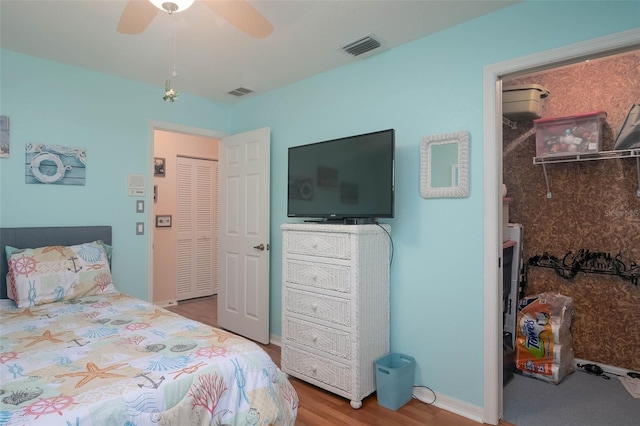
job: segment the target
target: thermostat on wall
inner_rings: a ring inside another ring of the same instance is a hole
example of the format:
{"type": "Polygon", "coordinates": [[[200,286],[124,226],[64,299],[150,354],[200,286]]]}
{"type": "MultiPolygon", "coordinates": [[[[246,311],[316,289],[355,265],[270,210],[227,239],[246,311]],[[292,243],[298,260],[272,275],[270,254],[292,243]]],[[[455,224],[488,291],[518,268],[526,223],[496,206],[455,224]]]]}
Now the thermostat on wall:
{"type": "Polygon", "coordinates": [[[141,197],[145,196],[145,176],[140,174],[128,174],[128,195],[131,196],[141,197]]]}

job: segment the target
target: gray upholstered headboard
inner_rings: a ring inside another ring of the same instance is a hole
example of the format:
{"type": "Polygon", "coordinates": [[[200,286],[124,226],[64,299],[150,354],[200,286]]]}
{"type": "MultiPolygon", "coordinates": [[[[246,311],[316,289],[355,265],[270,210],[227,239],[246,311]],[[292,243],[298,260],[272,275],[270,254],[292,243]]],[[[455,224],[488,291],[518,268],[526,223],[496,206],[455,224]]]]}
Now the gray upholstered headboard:
{"type": "Polygon", "coordinates": [[[0,228],[0,299],[7,299],[6,278],[8,267],[5,252],[5,246],[10,246],[18,248],[34,248],[55,245],[64,245],[62,246],[74,245],[97,240],[101,240],[105,243],[111,245],[113,240],[111,240],[112,230],[111,226],[73,226],[69,227],[39,227],[17,228],[0,228]]]}

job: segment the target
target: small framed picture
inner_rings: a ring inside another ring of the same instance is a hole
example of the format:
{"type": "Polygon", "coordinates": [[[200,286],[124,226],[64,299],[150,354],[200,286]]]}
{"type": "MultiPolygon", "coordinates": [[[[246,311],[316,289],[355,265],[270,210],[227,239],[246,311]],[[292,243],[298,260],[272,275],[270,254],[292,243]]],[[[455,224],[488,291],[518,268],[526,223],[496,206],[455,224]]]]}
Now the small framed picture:
{"type": "Polygon", "coordinates": [[[10,152],[10,119],[8,116],[0,115],[0,158],[9,158],[10,152]]]}
{"type": "Polygon", "coordinates": [[[154,176],[157,177],[165,177],[166,158],[155,157],[154,160],[154,176]]]}
{"type": "Polygon", "coordinates": [[[156,215],[156,227],[171,227],[172,225],[172,216],[170,215],[156,215]]]}

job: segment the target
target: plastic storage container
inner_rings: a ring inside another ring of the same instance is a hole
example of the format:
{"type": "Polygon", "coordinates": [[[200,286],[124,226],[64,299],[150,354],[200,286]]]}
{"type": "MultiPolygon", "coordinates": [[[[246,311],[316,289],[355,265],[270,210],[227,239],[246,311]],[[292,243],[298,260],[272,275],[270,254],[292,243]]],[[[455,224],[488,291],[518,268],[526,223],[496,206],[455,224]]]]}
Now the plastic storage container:
{"type": "Polygon", "coordinates": [[[375,360],[376,376],[377,400],[378,404],[395,411],[411,400],[413,391],[413,382],[415,370],[415,360],[413,357],[399,353],[390,353],[375,360]]]}
{"type": "Polygon", "coordinates": [[[536,157],[560,156],[594,153],[601,151],[602,139],[602,127],[607,115],[603,110],[570,116],[538,119],[533,121],[536,132],[536,157]]]}
{"type": "Polygon", "coordinates": [[[512,119],[531,119],[541,117],[543,99],[549,95],[549,91],[541,85],[533,84],[527,84],[525,85],[519,85],[503,88],[503,95],[502,99],[503,105],[503,116],[512,119]]]}

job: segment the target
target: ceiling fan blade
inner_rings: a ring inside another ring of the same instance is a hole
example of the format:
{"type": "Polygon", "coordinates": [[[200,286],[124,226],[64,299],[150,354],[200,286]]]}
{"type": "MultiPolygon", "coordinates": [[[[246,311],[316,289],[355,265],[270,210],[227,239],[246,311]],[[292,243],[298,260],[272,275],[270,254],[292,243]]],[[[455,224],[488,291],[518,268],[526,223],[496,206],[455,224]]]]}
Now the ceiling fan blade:
{"type": "Polygon", "coordinates": [[[139,34],[144,31],[154,18],[159,11],[150,1],[129,0],[121,16],[117,29],[118,32],[123,34],[132,35],[139,34]]]}
{"type": "Polygon", "coordinates": [[[219,15],[242,31],[255,38],[262,38],[267,36],[273,32],[273,26],[269,21],[245,0],[235,0],[231,1],[225,0],[219,1],[203,1],[219,15]]]}

